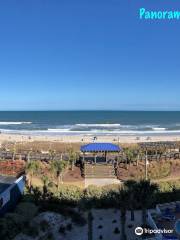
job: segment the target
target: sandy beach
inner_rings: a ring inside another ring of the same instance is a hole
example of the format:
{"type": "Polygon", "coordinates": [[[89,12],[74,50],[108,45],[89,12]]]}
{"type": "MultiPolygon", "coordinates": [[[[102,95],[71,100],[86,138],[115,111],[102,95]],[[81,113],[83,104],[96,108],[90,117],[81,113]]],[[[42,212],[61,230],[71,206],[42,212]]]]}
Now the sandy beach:
{"type": "Polygon", "coordinates": [[[137,136],[139,137],[133,136],[109,136],[105,135],[97,136],[95,140],[93,136],[85,135],[55,135],[51,136],[41,135],[30,135],[10,134],[2,134],[1,132],[0,137],[0,143],[2,143],[6,141],[11,142],[22,142],[20,143],[26,142],[41,141],[45,141],[49,142],[50,141],[54,142],[69,143],[86,143],[95,141],[98,142],[112,142],[117,144],[120,143],[129,143],[148,142],[169,141],[180,141],[180,135],[172,136],[174,135],[160,136],[137,136]]]}

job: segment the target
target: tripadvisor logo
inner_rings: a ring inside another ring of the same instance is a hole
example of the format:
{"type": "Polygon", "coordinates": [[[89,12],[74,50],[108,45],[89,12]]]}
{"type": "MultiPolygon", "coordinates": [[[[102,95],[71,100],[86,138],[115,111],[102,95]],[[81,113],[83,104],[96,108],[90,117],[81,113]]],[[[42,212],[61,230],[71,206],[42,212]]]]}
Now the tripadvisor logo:
{"type": "Polygon", "coordinates": [[[141,236],[143,233],[143,228],[139,227],[138,226],[135,230],[135,234],[139,236],[141,236]]]}
{"type": "Polygon", "coordinates": [[[137,227],[135,230],[135,234],[139,236],[143,235],[144,234],[171,234],[175,231],[174,230],[170,229],[152,229],[144,228],[144,229],[141,227],[137,227]]]}

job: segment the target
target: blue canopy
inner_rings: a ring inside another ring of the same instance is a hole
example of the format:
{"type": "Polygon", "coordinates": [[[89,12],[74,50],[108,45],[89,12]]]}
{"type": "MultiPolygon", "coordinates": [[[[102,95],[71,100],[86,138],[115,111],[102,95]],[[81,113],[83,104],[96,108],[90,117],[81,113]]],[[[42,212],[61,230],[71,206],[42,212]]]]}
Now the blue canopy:
{"type": "Polygon", "coordinates": [[[81,152],[120,152],[121,150],[122,149],[118,146],[114,144],[110,143],[92,143],[85,145],[81,146],[81,152]]]}

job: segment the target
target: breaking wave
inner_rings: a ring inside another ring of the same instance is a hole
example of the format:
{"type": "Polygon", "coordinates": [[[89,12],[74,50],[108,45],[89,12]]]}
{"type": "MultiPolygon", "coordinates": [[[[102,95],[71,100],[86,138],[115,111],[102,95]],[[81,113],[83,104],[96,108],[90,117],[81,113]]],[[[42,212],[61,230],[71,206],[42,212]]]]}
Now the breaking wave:
{"type": "Polygon", "coordinates": [[[84,127],[101,127],[108,128],[121,127],[121,124],[75,124],[75,126],[84,127]]]}
{"type": "Polygon", "coordinates": [[[96,135],[132,135],[136,136],[143,135],[155,135],[160,134],[160,135],[164,134],[169,135],[167,134],[172,134],[176,135],[180,133],[180,126],[173,124],[167,124],[169,125],[161,124],[149,124],[151,123],[143,124],[132,124],[108,123],[82,123],[64,124],[60,124],[57,122],[54,123],[50,121],[45,122],[35,121],[37,122],[23,121],[19,122],[15,121],[0,121],[0,132],[3,133],[15,134],[42,135],[72,135],[76,134],[96,135]]]}
{"type": "Polygon", "coordinates": [[[1,121],[0,124],[1,125],[17,125],[26,124],[30,124],[33,122],[5,122],[1,121]]]}
{"type": "Polygon", "coordinates": [[[156,127],[151,129],[155,130],[153,131],[165,131],[167,129],[165,128],[156,127]]]}

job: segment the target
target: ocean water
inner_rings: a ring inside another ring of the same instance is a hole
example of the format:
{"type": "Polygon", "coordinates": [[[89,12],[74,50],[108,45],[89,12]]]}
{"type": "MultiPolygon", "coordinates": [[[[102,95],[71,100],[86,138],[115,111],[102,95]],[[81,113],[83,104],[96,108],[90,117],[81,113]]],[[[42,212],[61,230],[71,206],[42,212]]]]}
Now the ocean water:
{"type": "Polygon", "coordinates": [[[72,134],[95,135],[165,135],[180,135],[180,112],[169,111],[0,111],[0,130],[2,133],[23,134],[48,135],[61,135],[72,134]]]}

